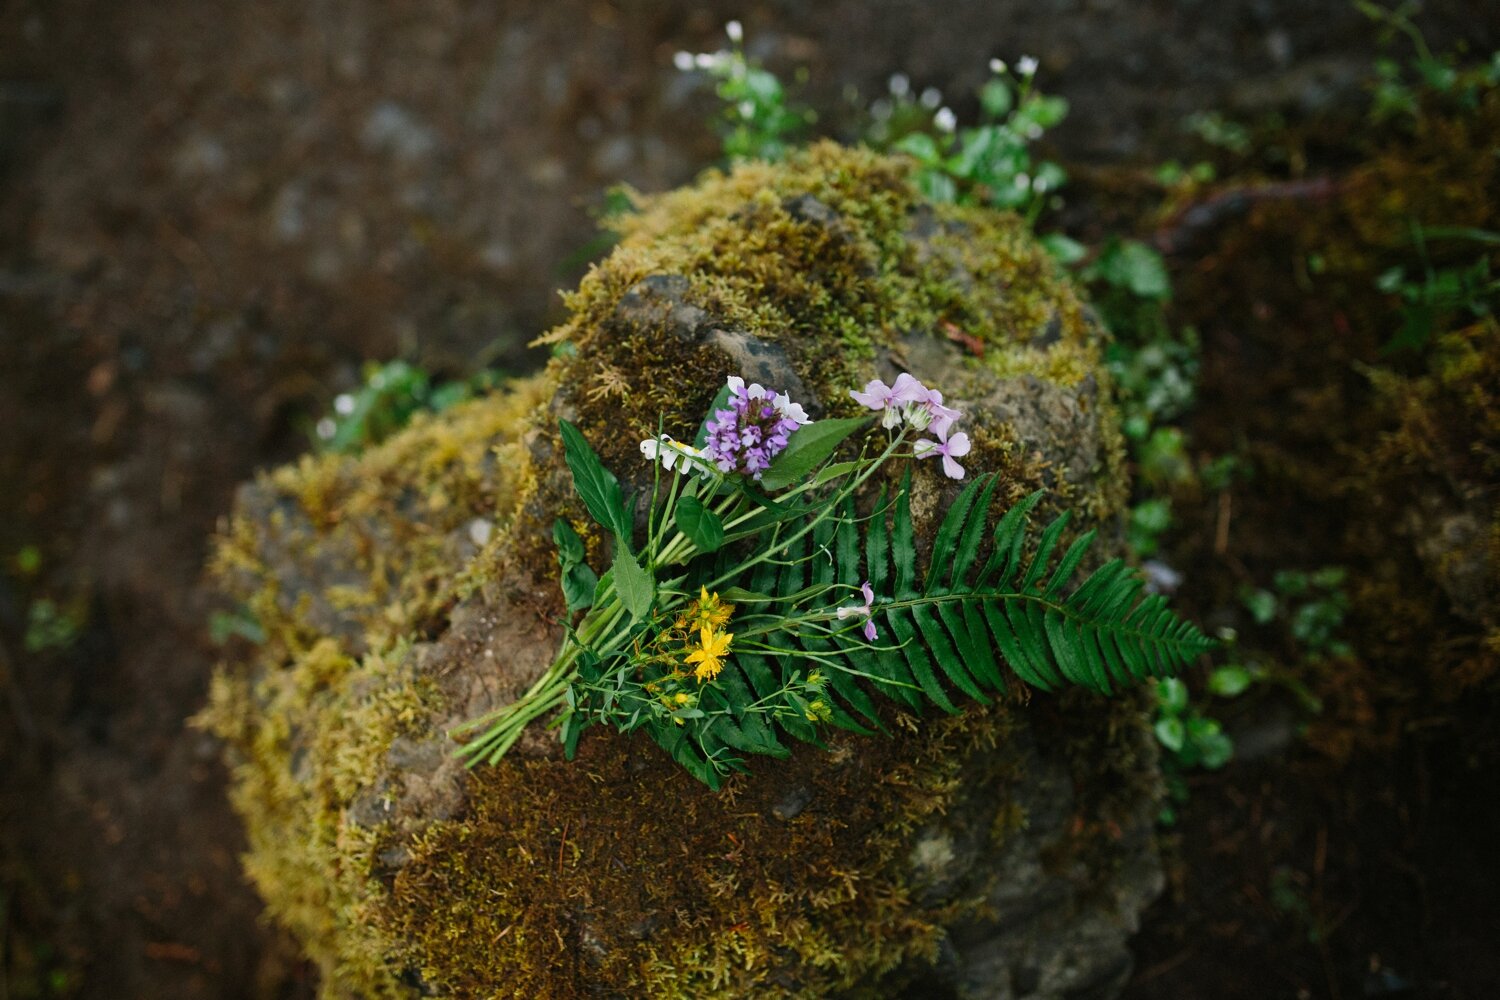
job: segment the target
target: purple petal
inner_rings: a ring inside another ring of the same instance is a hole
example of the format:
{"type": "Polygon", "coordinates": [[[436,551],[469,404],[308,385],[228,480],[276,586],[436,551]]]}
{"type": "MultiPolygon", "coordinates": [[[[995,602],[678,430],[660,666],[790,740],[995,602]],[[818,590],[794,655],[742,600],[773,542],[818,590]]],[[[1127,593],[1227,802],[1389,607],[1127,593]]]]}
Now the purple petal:
{"type": "Polygon", "coordinates": [[[943,468],[946,475],[951,478],[956,480],[963,479],[965,472],[964,468],[951,457],[945,453],[943,457],[943,468]]]}
{"type": "Polygon", "coordinates": [[[873,604],[874,598],[874,593],[867,579],[861,586],[861,590],[867,606],[873,604]]]}
{"type": "Polygon", "coordinates": [[[867,641],[872,642],[876,640],[877,636],[876,626],[871,618],[867,618],[863,628],[863,633],[867,641]]]}

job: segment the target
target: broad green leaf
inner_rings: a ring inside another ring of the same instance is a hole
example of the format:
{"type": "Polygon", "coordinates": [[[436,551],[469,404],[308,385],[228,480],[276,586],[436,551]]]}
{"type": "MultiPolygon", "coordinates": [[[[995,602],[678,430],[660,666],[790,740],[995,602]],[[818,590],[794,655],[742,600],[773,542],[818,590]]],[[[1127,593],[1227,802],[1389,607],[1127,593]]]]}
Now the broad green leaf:
{"type": "Polygon", "coordinates": [[[618,479],[605,468],[578,428],[566,420],[561,420],[560,425],[566,461],[572,473],[576,489],[595,521],[615,534],[629,540],[631,533],[631,518],[626,508],[618,479]]]}
{"type": "Polygon", "coordinates": [[[614,585],[623,605],[635,621],[643,620],[649,613],[654,599],[654,585],[650,575],[630,552],[628,547],[617,538],[613,568],[614,585]]]}
{"type": "Polygon", "coordinates": [[[768,490],[780,489],[800,481],[825,461],[844,440],[869,423],[870,418],[849,418],[816,421],[801,427],[791,434],[787,447],[773,461],[760,480],[761,488],[768,490]]]}
{"type": "Polygon", "coordinates": [[[1167,717],[1158,720],[1155,724],[1154,730],[1158,740],[1164,747],[1175,753],[1182,750],[1186,736],[1185,727],[1182,721],[1175,717],[1167,717]]]}
{"type": "Polygon", "coordinates": [[[559,518],[554,523],[553,537],[558,549],[560,569],[560,585],[568,611],[573,612],[591,607],[598,582],[597,574],[584,562],[585,548],[581,538],[566,520],[559,518]]]}
{"type": "Polygon", "coordinates": [[[719,515],[705,505],[695,495],[684,495],[677,503],[674,518],[678,528],[702,553],[716,552],[725,542],[725,532],[723,523],[719,515]]]}

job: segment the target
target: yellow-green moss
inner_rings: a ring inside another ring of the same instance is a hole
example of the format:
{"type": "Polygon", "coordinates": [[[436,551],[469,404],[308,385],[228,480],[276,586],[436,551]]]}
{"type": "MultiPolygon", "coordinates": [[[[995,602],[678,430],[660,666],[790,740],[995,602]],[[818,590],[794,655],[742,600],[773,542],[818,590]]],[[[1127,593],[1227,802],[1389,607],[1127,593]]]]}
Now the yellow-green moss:
{"type": "MultiPolygon", "coordinates": [[[[257,613],[269,636],[251,669],[220,674],[203,720],[228,740],[235,766],[235,800],[251,831],[247,866],[275,917],[294,929],[323,969],[325,996],[409,996],[412,974],[449,996],[826,996],[931,956],[960,903],[922,903],[908,876],[912,836],[963,802],[978,801],[986,836],[1000,839],[1026,822],[1004,792],[1021,770],[1006,741],[1020,711],[1012,701],[952,718],[918,719],[890,710],[895,738],[834,737],[831,753],[801,752],[786,761],[767,760],[714,796],[643,741],[591,732],[573,763],[517,755],[465,779],[465,808],[454,817],[383,820],[395,795],[386,759],[399,738],[434,736],[448,709],[415,644],[438,632],[454,603],[510,580],[551,579],[550,517],[579,511],[557,462],[556,415],[574,418],[615,469],[635,468],[635,443],[658,428],[689,434],[726,373],[718,350],[671,334],[647,313],[622,320],[619,301],[645,277],[685,277],[683,299],[723,328],[743,330],[782,349],[813,395],[831,410],[852,407],[843,390],[866,379],[879,353],[899,361],[910,338],[962,345],[951,383],[955,398],[982,399],[1002,375],[1039,378],[1088,421],[1095,451],[1081,471],[1053,465],[1087,443],[1032,439],[997,418],[974,414],[974,467],[1000,471],[1010,501],[1045,483],[1090,526],[1110,523],[1123,502],[1119,438],[1104,385],[1074,393],[1099,367],[1100,345],[1077,297],[1013,215],[920,205],[903,162],[820,144],[778,166],[752,164],[672,194],[640,199],[617,250],[568,297],[572,318],[545,340],[572,345],[537,379],[413,427],[356,459],[314,458],[270,476],[222,537],[215,566],[226,587],[257,613]],[[815,806],[786,819],[777,818],[776,789],[804,788],[815,806]],[[494,540],[476,554],[463,543],[474,517],[494,524],[494,540]]],[[[918,519],[935,512],[944,481],[925,467],[918,475],[918,519]]],[[[1075,740],[1103,717],[1046,715],[1051,736],[1075,740]]],[[[555,586],[526,592],[541,614],[557,612],[555,586]]],[[[1099,832],[1079,817],[1080,838],[1099,832]]]]}

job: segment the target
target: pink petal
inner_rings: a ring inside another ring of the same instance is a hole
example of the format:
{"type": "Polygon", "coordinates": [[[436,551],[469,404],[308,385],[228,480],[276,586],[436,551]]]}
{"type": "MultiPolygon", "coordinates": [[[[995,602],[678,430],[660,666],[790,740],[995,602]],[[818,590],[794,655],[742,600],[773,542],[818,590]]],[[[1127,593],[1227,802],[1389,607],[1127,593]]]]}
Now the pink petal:
{"type": "Polygon", "coordinates": [[[872,642],[876,640],[878,634],[872,619],[867,619],[863,629],[863,633],[867,641],[872,642]]]}
{"type": "Polygon", "coordinates": [[[866,384],[863,391],[850,390],[849,393],[856,401],[873,410],[880,410],[885,408],[890,398],[891,390],[883,381],[876,379],[866,384]]]}
{"type": "Polygon", "coordinates": [[[874,600],[874,593],[868,581],[864,581],[861,586],[861,590],[867,606],[872,604],[874,600]]]}
{"type": "Polygon", "coordinates": [[[965,470],[953,458],[945,454],[943,458],[943,468],[946,475],[951,478],[956,480],[964,478],[965,470]]]}
{"type": "Polygon", "coordinates": [[[959,432],[946,440],[945,454],[956,458],[961,457],[968,454],[971,448],[971,443],[965,432],[959,432]]]}
{"type": "Polygon", "coordinates": [[[908,373],[903,372],[897,378],[891,389],[890,401],[905,403],[926,401],[929,397],[929,390],[918,380],[908,373]]]}

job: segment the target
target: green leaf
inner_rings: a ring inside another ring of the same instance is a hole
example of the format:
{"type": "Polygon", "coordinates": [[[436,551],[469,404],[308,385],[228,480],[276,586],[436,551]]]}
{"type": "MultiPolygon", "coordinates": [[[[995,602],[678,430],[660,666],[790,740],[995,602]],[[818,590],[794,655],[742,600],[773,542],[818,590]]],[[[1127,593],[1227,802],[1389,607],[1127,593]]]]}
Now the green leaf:
{"type": "Polygon", "coordinates": [[[703,553],[715,552],[725,543],[724,525],[719,515],[705,505],[695,495],[685,495],[678,500],[675,513],[675,522],[679,530],[703,553]]]}
{"type": "Polygon", "coordinates": [[[1051,233],[1042,237],[1040,241],[1044,249],[1059,263],[1066,266],[1074,264],[1081,260],[1087,253],[1087,248],[1081,243],[1061,233],[1051,233]]]}
{"type": "Polygon", "coordinates": [[[1209,676],[1208,687],[1212,693],[1221,697],[1233,698],[1244,692],[1254,682],[1255,676],[1247,667],[1236,665],[1227,665],[1213,671],[1209,676]]]}
{"type": "Polygon", "coordinates": [[[761,488],[768,490],[776,490],[800,481],[825,461],[844,440],[869,423],[870,418],[848,418],[816,421],[801,427],[791,434],[788,445],[773,461],[760,480],[761,488]]]}
{"type": "Polygon", "coordinates": [[[605,468],[578,428],[566,420],[561,420],[560,425],[566,461],[572,473],[576,490],[596,522],[628,541],[631,535],[632,524],[630,515],[626,508],[618,479],[605,468]]]}
{"type": "Polygon", "coordinates": [[[1154,727],[1155,735],[1162,746],[1175,753],[1181,751],[1184,745],[1186,736],[1185,727],[1181,719],[1174,717],[1167,717],[1157,720],[1154,727]]]}
{"type": "Polygon", "coordinates": [[[598,582],[597,574],[584,562],[585,548],[581,538],[566,520],[559,518],[554,521],[553,537],[558,549],[560,569],[560,585],[568,611],[573,612],[591,607],[598,582]]]}
{"type": "Polygon", "coordinates": [[[1162,711],[1175,715],[1180,714],[1185,711],[1188,705],[1188,691],[1186,686],[1182,681],[1175,678],[1161,680],[1157,687],[1158,701],[1162,711]]]}
{"type": "Polygon", "coordinates": [[[636,621],[642,620],[649,614],[654,598],[654,584],[650,575],[640,564],[625,545],[617,539],[613,568],[613,577],[616,590],[624,607],[636,621]]]}

